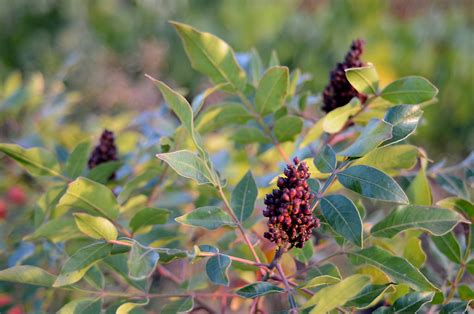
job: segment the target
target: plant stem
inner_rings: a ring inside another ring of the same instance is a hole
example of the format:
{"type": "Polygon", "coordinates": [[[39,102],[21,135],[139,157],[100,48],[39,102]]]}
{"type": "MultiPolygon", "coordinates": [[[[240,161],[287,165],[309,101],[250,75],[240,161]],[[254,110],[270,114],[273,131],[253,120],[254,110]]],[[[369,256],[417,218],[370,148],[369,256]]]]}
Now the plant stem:
{"type": "Polygon", "coordinates": [[[293,298],[292,293],[292,289],[288,281],[280,264],[281,263],[276,263],[276,265],[275,266],[281,278],[284,285],[289,298],[290,308],[291,306],[290,313],[298,313],[297,306],[293,298]]]}
{"type": "Polygon", "coordinates": [[[447,304],[453,298],[456,291],[457,286],[458,286],[462,279],[466,268],[466,264],[471,252],[471,226],[467,224],[468,232],[466,232],[466,248],[464,256],[461,262],[461,264],[457,272],[449,293],[444,302],[444,304],[447,304]]]}
{"type": "MultiPolygon", "coordinates": [[[[269,265],[264,263],[256,262],[242,258],[234,256],[228,255],[225,256],[229,257],[233,261],[253,266],[269,268],[269,265]]],[[[132,243],[126,242],[127,241],[115,240],[109,240],[108,242],[112,244],[130,247],[132,246],[132,243]]],[[[196,256],[203,257],[209,257],[221,255],[221,253],[207,252],[201,252],[196,256]]],[[[148,247],[149,249],[153,249],[152,247],[148,247]]]]}
{"type": "Polygon", "coordinates": [[[244,240],[248,246],[252,253],[257,263],[260,263],[260,260],[250,240],[246,234],[244,229],[241,223],[235,215],[231,206],[224,193],[221,185],[219,183],[218,187],[218,191],[227,209],[227,211],[233,220],[236,224],[244,240]]]}

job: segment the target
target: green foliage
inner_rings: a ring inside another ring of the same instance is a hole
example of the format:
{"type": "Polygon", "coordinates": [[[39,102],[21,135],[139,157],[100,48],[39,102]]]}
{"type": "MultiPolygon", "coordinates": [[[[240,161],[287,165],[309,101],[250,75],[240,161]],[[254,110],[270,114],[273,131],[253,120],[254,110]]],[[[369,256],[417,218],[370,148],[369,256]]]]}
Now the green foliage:
{"type": "Polygon", "coordinates": [[[236,215],[240,222],[244,221],[251,216],[254,209],[255,203],[257,196],[258,190],[254,179],[251,172],[249,170],[235,187],[232,192],[231,205],[236,215]]]}
{"type": "Polygon", "coordinates": [[[348,240],[360,247],[362,247],[363,239],[361,218],[358,210],[351,200],[342,195],[329,195],[321,199],[321,211],[328,224],[339,234],[348,240]]]}
{"type": "Polygon", "coordinates": [[[350,167],[337,174],[339,182],[345,187],[366,197],[386,201],[404,204],[408,203],[407,197],[399,185],[391,178],[381,171],[374,168],[362,165],[355,165],[357,166],[350,167]]]}
{"type": "MultiPolygon", "coordinates": [[[[58,311],[64,313],[115,312],[120,314],[145,312],[178,313],[191,311],[199,306],[212,312],[231,305],[240,313],[256,310],[320,313],[366,309],[382,313],[417,312],[425,305],[446,313],[467,309],[473,294],[464,273],[473,273],[472,261],[474,206],[472,202],[472,156],[456,166],[429,165],[430,159],[423,149],[407,143],[421,120],[424,108],[435,101],[438,89],[426,79],[415,76],[406,77],[382,87],[374,64],[346,70],[347,79],[357,91],[366,95],[321,117],[319,98],[306,83],[308,74],[282,65],[275,51],[269,58],[262,58],[255,48],[248,54],[238,54],[222,39],[184,24],[173,22],[193,68],[208,77],[202,92],[186,94],[148,76],[164,98],[157,111],[105,118],[104,125],[115,131],[120,160],[107,162],[89,170],[87,163],[91,148],[90,131],[67,126],[68,111],[64,109],[54,122],[36,112],[39,122],[51,127],[48,132],[17,139],[18,144],[0,144],[0,151],[7,161],[1,169],[7,179],[2,181],[0,192],[5,190],[7,223],[0,228],[5,234],[1,243],[3,269],[0,273],[0,292],[5,293],[15,288],[28,311],[58,311]],[[270,233],[304,232],[310,214],[298,215],[300,210],[309,211],[317,218],[315,232],[300,248],[293,247],[283,235],[275,246],[265,238],[270,233]],[[294,163],[307,162],[310,179],[301,179],[307,169],[299,168],[297,177],[281,174],[284,163],[290,163],[295,156],[294,163]],[[284,186],[276,202],[263,197],[275,188],[284,186]],[[276,209],[281,215],[268,218],[267,209],[275,210],[277,201],[285,205],[276,209]],[[77,132],[77,136],[58,141],[59,133],[77,132]],[[314,197],[301,198],[302,189],[309,188],[314,197]],[[442,278],[433,269],[443,268],[448,278],[442,278]],[[41,286],[26,292],[24,285],[41,286]],[[439,263],[432,255],[450,263],[439,263]],[[29,189],[23,195],[17,188],[29,189]],[[372,308],[383,301],[384,307],[372,308]]],[[[27,88],[22,87],[16,96],[6,92],[1,108],[13,108],[17,98],[28,97],[27,88]]]]}
{"type": "Polygon", "coordinates": [[[227,213],[222,210],[221,208],[212,206],[204,206],[196,209],[186,214],[175,219],[179,223],[192,226],[200,227],[211,230],[214,230],[223,226],[235,226],[236,224],[227,213]]]}

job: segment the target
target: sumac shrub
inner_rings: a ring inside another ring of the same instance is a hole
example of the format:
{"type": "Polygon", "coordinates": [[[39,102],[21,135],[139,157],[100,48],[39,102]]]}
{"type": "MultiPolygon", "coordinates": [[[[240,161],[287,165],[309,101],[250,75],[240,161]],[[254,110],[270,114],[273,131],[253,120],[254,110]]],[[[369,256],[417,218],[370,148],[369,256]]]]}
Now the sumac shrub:
{"type": "MultiPolygon", "coordinates": [[[[309,74],[280,65],[275,54],[267,65],[256,51],[237,55],[223,40],[180,23],[171,23],[179,33],[192,67],[209,78],[208,87],[190,101],[161,81],[148,76],[162,94],[164,103],[155,113],[147,112],[103,125],[112,131],[95,128],[95,134],[81,132],[74,143],[62,144],[43,139],[41,147],[8,143],[1,144],[4,197],[0,200],[3,238],[1,280],[2,309],[35,313],[57,311],[61,313],[151,313],[204,312],[277,313],[375,312],[380,313],[424,311],[450,313],[467,311],[473,295],[472,223],[474,216],[472,200],[473,156],[455,166],[432,162],[424,150],[409,144],[408,137],[415,131],[425,109],[435,110],[437,88],[424,78],[410,75],[381,87],[375,66],[361,57],[363,41],[354,41],[343,62],[335,66],[323,94],[314,94],[304,86],[309,74]],[[27,174],[13,167],[12,160],[24,169],[27,174]]],[[[67,131],[64,119],[55,117],[49,134],[59,137],[67,131]]]]}

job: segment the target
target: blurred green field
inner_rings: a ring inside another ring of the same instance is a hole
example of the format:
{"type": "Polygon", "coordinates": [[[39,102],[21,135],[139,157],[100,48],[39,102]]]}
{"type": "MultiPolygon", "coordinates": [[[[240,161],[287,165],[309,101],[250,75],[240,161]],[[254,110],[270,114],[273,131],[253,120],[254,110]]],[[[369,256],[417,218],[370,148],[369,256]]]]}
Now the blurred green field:
{"type": "MultiPolygon", "coordinates": [[[[66,90],[78,92],[71,120],[85,121],[99,113],[114,115],[129,111],[140,111],[157,105],[159,98],[154,88],[144,77],[145,72],[183,88],[193,95],[207,83],[198,73],[191,71],[176,33],[167,23],[168,20],[178,20],[211,32],[224,39],[240,53],[255,47],[267,61],[272,51],[276,51],[282,63],[292,68],[299,67],[311,73],[313,78],[309,83],[314,93],[319,93],[327,82],[329,71],[344,55],[352,39],[363,38],[367,42],[365,60],[375,63],[383,83],[405,75],[418,74],[426,77],[440,88],[439,103],[426,108],[423,122],[415,137],[416,144],[426,148],[430,157],[437,159],[446,158],[453,162],[464,158],[474,147],[474,65],[473,61],[474,39],[474,1],[460,1],[396,0],[392,1],[266,0],[231,0],[221,1],[199,0],[185,0],[85,1],[19,0],[0,2],[0,83],[19,70],[26,82],[40,71],[46,83],[56,80],[64,81],[66,90]]],[[[0,127],[1,137],[14,141],[18,135],[6,125],[0,127]]]]}

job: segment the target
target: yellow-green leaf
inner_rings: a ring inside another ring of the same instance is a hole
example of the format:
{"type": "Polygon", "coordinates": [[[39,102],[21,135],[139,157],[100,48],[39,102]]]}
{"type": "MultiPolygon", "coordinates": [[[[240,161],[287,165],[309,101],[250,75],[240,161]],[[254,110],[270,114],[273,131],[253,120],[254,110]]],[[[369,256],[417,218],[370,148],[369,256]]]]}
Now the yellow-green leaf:
{"type": "Polygon", "coordinates": [[[36,147],[36,148],[25,149],[18,145],[14,144],[0,144],[0,152],[4,153],[16,161],[31,174],[35,176],[51,176],[60,177],[64,179],[65,177],[61,175],[61,169],[59,164],[54,155],[45,149],[36,147]]]}
{"type": "Polygon", "coordinates": [[[348,301],[357,296],[359,292],[361,292],[364,287],[370,284],[370,277],[363,275],[355,274],[333,285],[323,288],[313,295],[302,307],[308,307],[316,305],[310,312],[312,314],[321,314],[326,313],[338,307],[343,305],[348,301]]]}
{"type": "Polygon", "coordinates": [[[118,216],[119,210],[119,206],[113,192],[105,186],[101,184],[83,177],[80,177],[69,184],[67,191],[61,198],[57,206],[59,208],[76,208],[81,209],[93,214],[98,214],[113,220],[118,216]]]}
{"type": "Polygon", "coordinates": [[[241,90],[245,87],[246,81],[246,74],[237,62],[232,49],[227,43],[212,34],[206,32],[202,32],[188,25],[175,22],[171,22],[178,32],[182,40],[187,54],[193,68],[202,73],[210,77],[215,84],[226,83],[230,83],[232,89],[241,90]]]}
{"type": "Polygon", "coordinates": [[[379,79],[378,74],[373,64],[368,65],[363,67],[354,68],[350,68],[345,70],[346,76],[347,79],[350,83],[359,93],[368,94],[373,94],[373,95],[377,94],[378,90],[379,79]]]}
{"type": "Polygon", "coordinates": [[[83,213],[74,213],[76,225],[82,232],[90,237],[97,239],[114,240],[117,238],[118,233],[115,227],[109,220],[102,217],[94,216],[83,213]]]}
{"type": "Polygon", "coordinates": [[[279,109],[283,104],[288,92],[289,80],[289,72],[287,67],[277,66],[267,70],[259,83],[255,99],[257,111],[260,115],[264,116],[279,109]]]}

